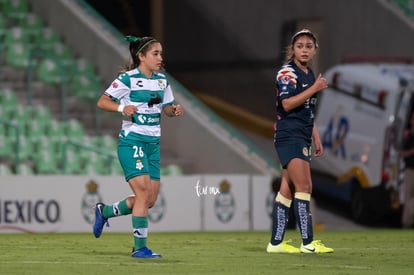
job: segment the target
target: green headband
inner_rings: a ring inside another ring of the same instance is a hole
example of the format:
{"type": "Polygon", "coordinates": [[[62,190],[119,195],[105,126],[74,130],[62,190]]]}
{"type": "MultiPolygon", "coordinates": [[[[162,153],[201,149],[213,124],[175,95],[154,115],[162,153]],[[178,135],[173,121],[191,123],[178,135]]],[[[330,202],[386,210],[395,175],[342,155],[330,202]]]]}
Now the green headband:
{"type": "Polygon", "coordinates": [[[138,42],[142,39],[141,38],[133,36],[126,36],[125,39],[126,41],[131,42],[138,42]]]}
{"type": "MultiPolygon", "coordinates": [[[[142,40],[143,39],[138,37],[132,36],[127,36],[126,35],[125,40],[132,43],[138,42],[142,40]]],[[[139,53],[148,45],[153,42],[158,41],[155,39],[150,39],[149,41],[144,44],[137,50],[136,55],[137,57],[139,53]]]]}

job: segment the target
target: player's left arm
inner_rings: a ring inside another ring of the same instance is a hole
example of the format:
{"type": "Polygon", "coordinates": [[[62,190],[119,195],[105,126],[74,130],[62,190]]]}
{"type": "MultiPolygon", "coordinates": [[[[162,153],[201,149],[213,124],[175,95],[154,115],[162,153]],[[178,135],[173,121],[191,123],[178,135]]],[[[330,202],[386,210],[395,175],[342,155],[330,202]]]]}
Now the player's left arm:
{"type": "Polygon", "coordinates": [[[323,146],[320,138],[319,133],[315,125],[314,124],[312,132],[312,137],[314,145],[314,155],[317,157],[322,156],[323,152],[323,146]]]}
{"type": "Polygon", "coordinates": [[[184,113],[184,111],[181,105],[177,104],[175,104],[174,98],[171,87],[172,86],[168,85],[164,91],[163,110],[164,114],[165,114],[170,117],[182,116],[184,113]]]}

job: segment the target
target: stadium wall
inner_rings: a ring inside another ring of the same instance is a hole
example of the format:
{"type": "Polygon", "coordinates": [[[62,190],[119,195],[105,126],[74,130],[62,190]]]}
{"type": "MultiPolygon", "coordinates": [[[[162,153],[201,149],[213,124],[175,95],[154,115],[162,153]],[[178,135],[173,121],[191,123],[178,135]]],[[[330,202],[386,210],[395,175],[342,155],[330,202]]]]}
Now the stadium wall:
{"type": "MultiPolygon", "coordinates": [[[[271,183],[271,177],[258,175],[218,174],[214,175],[193,175],[177,177],[163,177],[160,191],[156,205],[149,212],[150,231],[190,231],[269,230],[271,225],[270,217],[274,198],[271,183]]],[[[29,233],[62,232],[91,232],[94,220],[94,207],[97,202],[113,203],[128,196],[131,192],[127,184],[122,177],[114,176],[36,176],[32,177],[22,176],[3,176],[0,185],[0,233],[24,232],[29,233]]],[[[130,216],[109,219],[110,227],[104,229],[108,232],[131,232],[130,216]]]]}
{"type": "Polygon", "coordinates": [[[210,64],[210,68],[220,65],[233,64],[249,65],[257,63],[273,68],[277,67],[284,49],[288,45],[291,35],[299,28],[306,27],[307,23],[318,26],[315,31],[319,37],[321,48],[319,56],[321,73],[333,65],[341,62],[342,58],[350,55],[391,57],[400,56],[413,56],[412,46],[414,42],[414,23],[396,13],[392,4],[385,0],[349,0],[345,1],[339,0],[330,1],[322,0],[271,1],[267,0],[260,0],[254,1],[254,8],[250,1],[231,0],[225,1],[196,0],[175,1],[165,1],[164,37],[169,49],[167,53],[169,64],[177,63],[177,70],[189,68],[204,68],[210,64]]]}

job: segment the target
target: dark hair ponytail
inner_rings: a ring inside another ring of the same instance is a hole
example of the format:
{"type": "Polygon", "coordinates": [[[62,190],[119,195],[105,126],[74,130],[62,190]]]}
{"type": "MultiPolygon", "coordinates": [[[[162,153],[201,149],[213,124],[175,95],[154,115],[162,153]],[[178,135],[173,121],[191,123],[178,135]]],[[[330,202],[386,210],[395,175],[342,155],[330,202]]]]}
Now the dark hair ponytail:
{"type": "Polygon", "coordinates": [[[133,62],[129,65],[125,66],[119,73],[123,73],[129,70],[135,69],[136,68],[140,65],[139,54],[142,53],[145,55],[148,50],[150,45],[155,42],[158,42],[155,38],[151,37],[145,37],[141,38],[133,36],[128,36],[124,39],[131,43],[129,45],[129,50],[132,61],[133,62]]]}

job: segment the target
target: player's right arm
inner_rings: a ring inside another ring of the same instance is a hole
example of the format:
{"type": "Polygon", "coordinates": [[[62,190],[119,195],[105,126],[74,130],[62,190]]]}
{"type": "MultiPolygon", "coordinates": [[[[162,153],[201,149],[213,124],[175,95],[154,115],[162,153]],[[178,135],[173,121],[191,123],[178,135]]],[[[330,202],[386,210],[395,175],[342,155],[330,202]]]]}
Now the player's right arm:
{"type": "MultiPolygon", "coordinates": [[[[321,76],[323,75],[319,74],[315,82],[312,86],[301,93],[295,95],[284,99],[283,98],[281,102],[283,107],[286,112],[288,112],[304,104],[311,96],[320,91],[328,87],[328,83],[326,79],[321,76]]],[[[294,87],[296,87],[296,79],[294,82],[294,87]]]]}
{"type": "Polygon", "coordinates": [[[103,110],[111,112],[118,112],[122,113],[126,116],[131,116],[138,111],[137,107],[133,105],[129,105],[125,106],[121,104],[119,104],[113,101],[111,97],[105,93],[99,98],[99,99],[97,103],[97,107],[103,110]]]}
{"type": "Polygon", "coordinates": [[[119,112],[126,116],[131,116],[137,112],[137,107],[132,105],[123,105],[121,99],[130,92],[130,78],[128,73],[121,74],[117,79],[115,79],[99,99],[97,103],[97,107],[103,110],[111,112],[119,112]]]}

